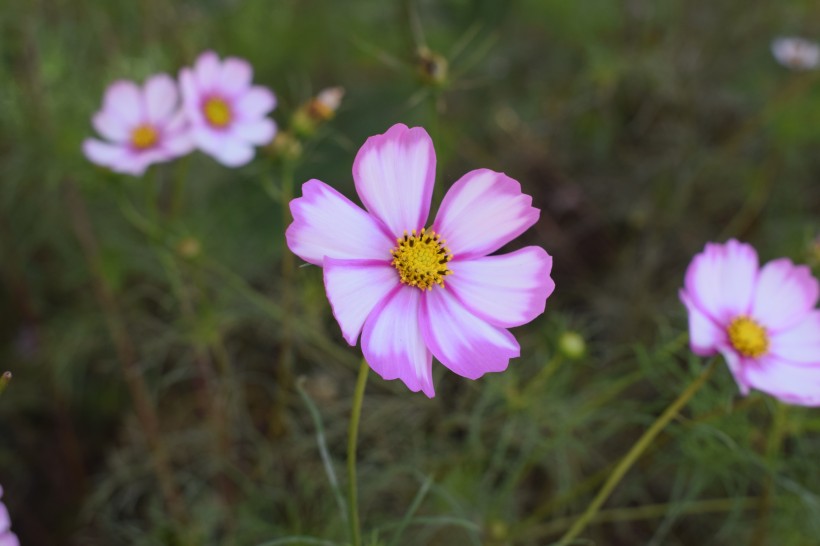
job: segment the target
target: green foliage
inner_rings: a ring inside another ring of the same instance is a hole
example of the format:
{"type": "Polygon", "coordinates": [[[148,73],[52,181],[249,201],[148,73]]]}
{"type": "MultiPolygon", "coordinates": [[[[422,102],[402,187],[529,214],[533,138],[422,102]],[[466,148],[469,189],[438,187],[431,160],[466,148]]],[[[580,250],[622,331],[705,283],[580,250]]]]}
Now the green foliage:
{"type": "MultiPolygon", "coordinates": [[[[366,545],[549,544],[571,525],[624,452],[705,365],[687,351],[685,314],[677,296],[685,266],[706,241],[737,237],[753,242],[764,260],[784,256],[820,267],[817,77],[776,66],[768,50],[770,38],[793,30],[818,38],[816,2],[691,2],[424,0],[395,2],[308,0],[109,1],[7,2],[0,15],[0,275],[0,370],[15,374],[0,400],[0,478],[15,528],[27,546],[62,544],[228,545],[347,544],[347,524],[328,476],[332,469],[343,487],[346,430],[359,352],[344,343],[327,304],[318,267],[302,267],[284,246],[288,199],[309,178],[320,178],[352,197],[351,161],[362,141],[398,122],[427,127],[437,147],[439,195],[464,172],[482,166],[502,171],[519,180],[542,212],[542,220],[515,245],[540,244],[554,256],[557,287],[544,316],[515,332],[523,351],[508,371],[471,382],[436,366],[437,397],[431,400],[370,375],[359,440],[360,507],[366,545]],[[302,144],[299,160],[287,163],[264,148],[251,165],[231,171],[199,153],[130,179],[88,164],[79,149],[107,85],[118,78],[140,80],[156,72],[175,74],[205,49],[250,60],[258,83],[274,88],[280,103],[273,115],[283,131],[298,107],[328,85],[347,89],[340,112],[302,144]],[[158,479],[156,455],[122,372],[130,361],[144,378],[185,518],[176,517],[158,479]],[[580,333],[586,351],[566,354],[566,332],[580,333]],[[315,411],[298,394],[298,380],[315,411]]],[[[820,417],[811,409],[789,408],[774,443],[779,407],[763,394],[742,397],[723,366],[631,470],[584,536],[598,544],[802,545],[820,532],[820,417]]]]}

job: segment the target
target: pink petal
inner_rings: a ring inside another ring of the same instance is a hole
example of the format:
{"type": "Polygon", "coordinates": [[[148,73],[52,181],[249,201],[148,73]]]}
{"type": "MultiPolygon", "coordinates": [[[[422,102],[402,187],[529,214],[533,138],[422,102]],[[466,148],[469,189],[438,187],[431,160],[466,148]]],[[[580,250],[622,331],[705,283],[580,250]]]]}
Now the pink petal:
{"type": "Polygon", "coordinates": [[[273,93],[269,89],[259,86],[255,86],[236,99],[235,106],[238,117],[244,120],[252,120],[266,115],[276,107],[276,99],[273,93]]]}
{"type": "Polygon", "coordinates": [[[395,236],[399,236],[405,231],[419,230],[424,226],[428,216],[435,177],[436,158],[431,139],[425,130],[419,127],[411,129],[400,123],[390,128],[386,133],[369,137],[357,154],[352,167],[356,190],[367,210],[384,222],[395,236]]]}
{"type": "Polygon", "coordinates": [[[219,85],[220,89],[226,93],[233,96],[246,89],[251,85],[253,70],[251,64],[244,60],[234,57],[229,57],[224,60],[222,64],[219,85]]]}
{"type": "Polygon", "coordinates": [[[738,315],[748,315],[751,310],[752,296],[758,272],[758,260],[756,250],[751,246],[731,239],[725,245],[708,243],[703,252],[695,256],[687,270],[685,280],[685,288],[688,295],[701,310],[720,324],[727,324],[738,315]]]}
{"type": "Polygon", "coordinates": [[[132,127],[120,117],[109,110],[103,110],[94,115],[92,119],[92,124],[99,134],[111,141],[119,143],[124,143],[130,141],[132,127]]]}
{"type": "Polygon", "coordinates": [[[470,312],[492,325],[507,328],[521,325],[529,322],[544,312],[546,300],[553,291],[556,283],[551,279],[552,258],[540,247],[531,246],[509,254],[479,258],[466,261],[452,261],[449,265],[453,273],[445,279],[446,289],[452,292],[470,312]]]}
{"type": "Polygon", "coordinates": [[[7,509],[4,504],[0,501],[0,535],[9,530],[11,524],[9,514],[7,509]]]}
{"type": "Polygon", "coordinates": [[[84,155],[93,163],[104,166],[111,167],[124,159],[128,154],[127,149],[123,146],[106,143],[95,139],[85,139],[82,145],[84,155]]]}
{"type": "Polygon", "coordinates": [[[233,128],[234,134],[243,140],[251,144],[258,145],[264,145],[270,143],[276,132],[276,124],[270,118],[263,118],[258,120],[239,123],[233,128]]]}
{"type": "Polygon", "coordinates": [[[103,110],[112,117],[117,118],[129,126],[134,126],[140,123],[143,119],[144,113],[142,109],[141,89],[133,82],[124,80],[120,80],[110,85],[106,92],[104,99],[103,110]]]}
{"type": "Polygon", "coordinates": [[[337,259],[362,259],[375,260],[388,264],[391,260],[390,250],[394,246],[394,242],[385,232],[383,227],[376,220],[337,191],[326,184],[317,180],[310,180],[302,186],[303,197],[291,200],[290,207],[294,220],[287,230],[286,235],[288,247],[297,255],[309,263],[321,265],[325,257],[337,259]]]}
{"type": "Polygon", "coordinates": [[[784,329],[801,320],[809,311],[815,307],[818,297],[818,282],[812,275],[810,269],[806,266],[796,266],[789,260],[784,258],[769,262],[760,271],[754,294],[751,315],[761,321],[769,330],[779,330],[784,329]]]}
{"type": "Polygon", "coordinates": [[[767,393],[786,403],[808,406],[820,406],[820,366],[812,367],[793,365],[773,357],[763,357],[755,361],[747,361],[743,367],[743,375],[746,382],[752,387],[767,393]]]}
{"type": "Polygon", "coordinates": [[[20,546],[19,541],[16,535],[12,533],[7,533],[9,534],[0,535],[0,546],[20,546]]]}
{"type": "Polygon", "coordinates": [[[696,354],[702,356],[710,356],[716,354],[719,347],[727,344],[728,340],[726,330],[719,325],[709,316],[702,311],[685,291],[681,290],[679,295],[681,300],[687,308],[689,321],[689,333],[691,350],[696,354]]]}
{"type": "Polygon", "coordinates": [[[183,102],[183,109],[185,114],[190,122],[197,125],[205,123],[201,109],[201,93],[197,86],[196,80],[193,71],[187,68],[181,70],[179,78],[181,91],[183,102]]]}
{"type": "Polygon", "coordinates": [[[366,319],[378,303],[388,295],[399,283],[397,271],[387,263],[377,263],[359,260],[340,260],[326,257],[323,263],[324,281],[327,295],[335,317],[341,328],[345,339],[351,346],[355,346],[359,335],[366,319]]]}
{"type": "Polygon", "coordinates": [[[373,370],[386,380],[401,379],[412,392],[422,391],[431,398],[435,395],[432,378],[432,356],[425,346],[419,326],[419,305],[421,293],[418,289],[399,285],[377,305],[365,322],[362,337],[362,350],[365,359],[373,370]]]}
{"type": "Polygon", "coordinates": [[[434,230],[442,235],[455,258],[462,259],[485,256],[512,240],[534,224],[539,219],[540,211],[532,206],[532,197],[522,193],[520,184],[504,174],[485,169],[468,172],[450,188],[443,200],[434,223],[434,230]]]}
{"type": "Polygon", "coordinates": [[[803,317],[801,321],[789,328],[771,335],[769,348],[773,357],[804,364],[820,367],[820,310],[814,310],[803,317]]]}
{"type": "Polygon", "coordinates": [[[719,350],[731,372],[742,395],[747,396],[750,390],[750,386],[744,375],[744,371],[747,367],[748,363],[752,362],[743,358],[727,344],[720,346],[719,350]]]}
{"type": "Polygon", "coordinates": [[[181,157],[191,152],[195,146],[193,140],[188,132],[184,132],[174,135],[170,135],[164,138],[162,143],[162,147],[169,152],[172,157],[181,157]]]}
{"type": "Polygon", "coordinates": [[[229,167],[238,167],[246,164],[253,159],[255,152],[253,147],[242,140],[221,131],[216,131],[206,127],[200,127],[192,133],[192,137],[198,148],[212,157],[222,164],[229,167]]]}
{"type": "Polygon", "coordinates": [[[201,92],[209,92],[214,90],[218,83],[221,73],[221,66],[219,58],[213,51],[206,51],[199,56],[195,63],[194,70],[197,86],[201,92]]]}
{"type": "Polygon", "coordinates": [[[520,356],[520,348],[514,337],[505,329],[494,326],[482,320],[471,313],[445,288],[434,287],[433,290],[424,293],[421,307],[421,328],[425,343],[439,361],[455,373],[470,379],[476,379],[488,372],[499,372],[506,369],[510,359],[520,356]]]}
{"type": "Polygon", "coordinates": [[[146,112],[149,120],[155,122],[162,122],[171,115],[177,104],[178,98],[176,85],[173,79],[166,74],[159,74],[153,76],[147,80],[144,86],[144,93],[146,112]]]}

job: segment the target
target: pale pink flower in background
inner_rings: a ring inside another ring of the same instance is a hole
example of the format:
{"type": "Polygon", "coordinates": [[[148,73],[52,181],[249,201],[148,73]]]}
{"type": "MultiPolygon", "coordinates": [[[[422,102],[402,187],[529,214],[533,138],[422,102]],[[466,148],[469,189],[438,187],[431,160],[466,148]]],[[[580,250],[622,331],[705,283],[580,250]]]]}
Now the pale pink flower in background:
{"type": "Polygon", "coordinates": [[[818,299],[818,283],[807,266],[798,266],[784,258],[774,260],[759,269],[757,252],[750,245],[731,240],[724,244],[707,244],[703,252],[695,256],[686,272],[685,286],[679,293],[688,310],[691,349],[697,354],[704,356],[722,354],[742,393],[747,394],[750,388],[761,390],[787,403],[811,406],[820,405],[820,310],[814,309],[818,299]]]}
{"type": "Polygon", "coordinates": [[[274,94],[265,87],[252,85],[253,69],[247,61],[229,56],[223,61],[211,50],[200,55],[192,68],[184,68],[179,75],[185,110],[192,127],[192,136],[197,147],[224,165],[234,167],[246,164],[254,157],[254,147],[270,143],[276,133],[276,126],[273,120],[265,116],[277,106],[274,94]]]}
{"type": "MultiPolygon", "coordinates": [[[[0,546],[19,546],[19,542],[17,537],[10,529],[11,524],[9,514],[4,504],[0,500],[0,546]]],[[[2,486],[0,486],[0,499],[2,498],[3,494],[2,486]]]]}
{"type": "Polygon", "coordinates": [[[120,80],[110,85],[106,91],[102,109],[93,116],[92,122],[97,132],[110,142],[105,142],[91,138],[83,141],[83,152],[89,160],[118,172],[140,176],[150,164],[164,162],[188,153],[193,149],[184,115],[178,107],[179,97],[175,81],[165,73],[149,77],[141,89],[135,82],[120,80]]]}
{"type": "Polygon", "coordinates": [[[550,276],[553,259],[541,248],[533,245],[507,254],[488,256],[535,224],[541,212],[531,206],[532,198],[522,193],[520,184],[502,173],[481,169],[467,173],[449,189],[430,228],[426,228],[435,178],[436,158],[432,142],[425,130],[399,124],[365,142],[354,160],[353,178],[366,212],[324,182],[313,179],[302,185],[303,197],[292,200],[290,207],[294,220],[286,232],[288,247],[307,262],[324,267],[324,284],[334,315],[348,344],[355,345],[360,334],[363,354],[370,367],[387,380],[399,378],[411,389],[433,397],[432,356],[456,374],[472,379],[507,368],[509,360],[520,355],[520,346],[507,328],[523,325],[542,313],[555,285],[550,276]]]}
{"type": "Polygon", "coordinates": [[[798,37],[780,37],[773,40],[771,46],[772,53],[776,60],[782,65],[792,69],[805,70],[809,70],[817,68],[820,63],[820,45],[814,42],[798,37]]]}

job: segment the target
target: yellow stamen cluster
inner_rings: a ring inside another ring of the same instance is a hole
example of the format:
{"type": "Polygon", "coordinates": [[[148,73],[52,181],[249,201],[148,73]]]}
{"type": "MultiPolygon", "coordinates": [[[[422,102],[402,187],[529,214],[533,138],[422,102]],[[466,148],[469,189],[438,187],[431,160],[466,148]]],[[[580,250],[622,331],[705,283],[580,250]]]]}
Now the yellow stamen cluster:
{"type": "Polygon", "coordinates": [[[401,282],[410,286],[415,286],[422,290],[431,290],[434,284],[444,287],[444,277],[453,273],[446,264],[453,258],[450,250],[443,245],[447,242],[433,231],[423,228],[419,234],[414,229],[410,235],[405,231],[403,237],[397,239],[397,246],[390,251],[393,258],[392,264],[399,273],[401,282]]]}
{"type": "Polygon", "coordinates": [[[218,97],[210,97],[205,103],[203,109],[205,117],[209,124],[215,127],[220,128],[227,126],[232,121],[232,113],[230,107],[226,101],[218,97]]]}
{"type": "Polygon", "coordinates": [[[742,355],[746,357],[757,358],[766,354],[769,346],[769,341],[767,333],[764,327],[751,318],[743,315],[741,315],[732,320],[727,329],[730,342],[735,349],[742,355]]]}
{"type": "Polygon", "coordinates": [[[151,124],[143,124],[136,127],[131,134],[131,143],[133,147],[140,150],[144,150],[152,147],[158,143],[159,139],[158,131],[151,124]]]}

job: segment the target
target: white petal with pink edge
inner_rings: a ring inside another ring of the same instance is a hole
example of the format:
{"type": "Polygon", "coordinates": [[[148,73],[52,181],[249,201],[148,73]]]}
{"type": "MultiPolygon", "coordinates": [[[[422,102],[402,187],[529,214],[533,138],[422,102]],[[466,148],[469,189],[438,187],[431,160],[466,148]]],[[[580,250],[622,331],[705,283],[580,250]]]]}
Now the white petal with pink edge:
{"type": "Polygon", "coordinates": [[[721,324],[727,324],[734,318],[740,315],[748,315],[751,310],[752,297],[758,273],[758,258],[755,249],[749,245],[731,239],[725,245],[708,243],[702,253],[696,255],[686,272],[685,287],[687,294],[703,312],[721,324]]]}
{"type": "Polygon", "coordinates": [[[94,163],[105,166],[112,167],[118,162],[124,160],[128,154],[127,149],[123,146],[106,143],[95,139],[85,139],[82,145],[83,151],[87,158],[94,163]]]}
{"type": "Polygon", "coordinates": [[[715,320],[703,312],[685,291],[681,289],[679,296],[681,300],[687,308],[688,314],[690,345],[692,351],[701,356],[710,356],[716,354],[719,347],[727,344],[728,340],[726,330],[714,321],[715,320]]]}
{"type": "Polygon", "coordinates": [[[252,66],[245,60],[233,57],[228,57],[222,62],[219,84],[220,89],[229,95],[234,96],[248,88],[250,86],[253,74],[252,66]]]}
{"type": "Polygon", "coordinates": [[[807,406],[820,406],[820,366],[811,367],[792,364],[781,360],[773,356],[767,356],[754,360],[745,360],[742,365],[742,373],[744,381],[751,387],[769,394],[786,403],[807,406]]]}
{"type": "Polygon", "coordinates": [[[472,314],[445,288],[435,287],[423,294],[421,309],[421,327],[426,345],[437,359],[454,373],[470,379],[476,379],[488,372],[499,372],[506,369],[510,359],[520,356],[520,348],[514,337],[505,329],[494,326],[472,314]]]}
{"type": "Polygon", "coordinates": [[[309,263],[321,266],[324,258],[378,260],[388,264],[392,258],[389,251],[396,244],[386,233],[384,226],[333,188],[322,182],[314,179],[302,185],[302,197],[291,201],[290,208],[294,220],[286,232],[287,243],[291,251],[309,263]]]}
{"type": "Polygon", "coordinates": [[[353,175],[357,192],[366,208],[386,225],[396,237],[406,231],[419,230],[424,227],[428,216],[435,178],[436,158],[432,141],[426,131],[419,127],[410,129],[401,123],[390,128],[386,133],[369,137],[357,154],[353,167],[353,175]]]}
{"type": "Polygon", "coordinates": [[[276,105],[275,95],[268,89],[260,86],[254,86],[245,93],[238,97],[235,104],[237,114],[240,119],[251,120],[256,119],[269,113],[276,105]]]}
{"type": "Polygon", "coordinates": [[[232,130],[233,134],[245,141],[255,145],[264,145],[270,143],[276,132],[276,126],[272,119],[266,118],[262,118],[254,121],[239,122],[232,130]]]}
{"type": "Polygon", "coordinates": [[[801,321],[808,312],[815,307],[818,297],[818,283],[807,266],[796,266],[788,259],[782,258],[768,263],[760,270],[754,294],[751,315],[773,332],[788,328],[797,322],[801,321]]]}
{"type": "Polygon", "coordinates": [[[219,58],[215,52],[211,51],[206,51],[199,56],[196,61],[194,67],[194,72],[197,86],[201,92],[213,92],[218,84],[221,73],[221,67],[219,58]]]}
{"type": "Polygon", "coordinates": [[[359,260],[342,260],[326,257],[323,262],[324,283],[334,316],[339,324],[345,339],[351,346],[355,346],[359,335],[367,318],[379,302],[383,300],[399,283],[396,270],[387,263],[378,263],[359,260]]]}
{"type": "Polygon", "coordinates": [[[455,259],[466,259],[484,256],[493,252],[522,233],[538,220],[541,211],[532,207],[532,197],[522,193],[520,184],[504,174],[485,169],[468,172],[452,186],[445,196],[432,228],[445,239],[455,259]]]}
{"type": "Polygon", "coordinates": [[[177,104],[178,98],[177,88],[173,79],[166,74],[159,74],[153,76],[147,80],[144,86],[144,93],[145,109],[148,120],[155,122],[162,122],[171,115],[177,104]]]}
{"type": "Polygon", "coordinates": [[[100,135],[114,142],[121,143],[125,143],[130,140],[133,127],[117,115],[108,110],[104,110],[95,114],[92,119],[92,123],[94,127],[100,135]]]}
{"type": "Polygon", "coordinates": [[[484,257],[465,261],[457,260],[449,262],[449,266],[453,273],[445,279],[446,289],[452,292],[470,312],[492,325],[507,328],[521,325],[529,322],[545,311],[546,300],[556,287],[550,276],[553,259],[540,247],[531,246],[508,254],[484,257]]]}
{"type": "Polygon", "coordinates": [[[771,334],[769,349],[773,357],[800,364],[820,367],[820,310],[814,310],[804,315],[801,321],[787,329],[771,334]]]}
{"type": "Polygon", "coordinates": [[[416,392],[421,391],[431,398],[435,395],[432,377],[432,355],[425,345],[419,325],[419,306],[422,293],[419,289],[398,285],[393,292],[381,301],[366,320],[362,335],[362,350],[365,359],[373,370],[386,380],[401,379],[410,390],[416,392]]]}
{"type": "Polygon", "coordinates": [[[140,123],[144,118],[141,89],[134,82],[123,80],[115,82],[109,86],[104,96],[103,109],[106,113],[118,118],[130,126],[140,123]]]}
{"type": "Polygon", "coordinates": [[[229,167],[238,167],[247,164],[254,157],[255,151],[251,145],[233,137],[225,132],[216,130],[203,126],[192,132],[193,140],[200,149],[210,155],[220,163],[229,167]]]}

